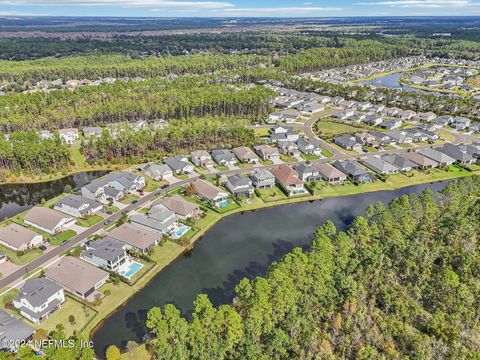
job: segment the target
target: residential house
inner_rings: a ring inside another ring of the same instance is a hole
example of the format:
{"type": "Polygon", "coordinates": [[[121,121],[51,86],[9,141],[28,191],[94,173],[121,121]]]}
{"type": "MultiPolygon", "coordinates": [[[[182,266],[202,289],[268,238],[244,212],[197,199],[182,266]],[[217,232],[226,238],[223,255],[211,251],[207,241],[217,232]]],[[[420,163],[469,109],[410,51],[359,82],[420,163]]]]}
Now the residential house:
{"type": "Polygon", "coordinates": [[[65,256],[56,262],[47,269],[45,276],[63,287],[63,289],[84,300],[93,301],[99,296],[96,292],[101,286],[105,284],[109,276],[109,273],[75,257],[69,256],[65,256]]]}
{"type": "Polygon", "coordinates": [[[254,189],[251,181],[247,178],[238,173],[237,173],[230,176],[228,176],[225,184],[232,194],[234,194],[237,198],[244,197],[251,197],[254,191],[254,189]]]}
{"type": "Polygon", "coordinates": [[[393,130],[385,133],[385,135],[389,136],[392,139],[398,144],[406,144],[411,143],[413,142],[413,138],[407,131],[403,130],[393,130]]]}
{"type": "Polygon", "coordinates": [[[423,169],[434,168],[438,167],[439,164],[435,161],[420,154],[415,152],[408,152],[402,155],[404,156],[404,157],[416,164],[418,168],[423,169]]]}
{"type": "Polygon", "coordinates": [[[426,122],[433,121],[437,116],[435,113],[431,112],[427,112],[423,113],[418,113],[416,114],[416,118],[417,120],[426,122]]]}
{"type": "Polygon", "coordinates": [[[178,225],[178,219],[175,213],[162,204],[158,204],[151,207],[148,214],[136,213],[130,217],[130,221],[132,224],[152,230],[156,231],[163,235],[168,235],[172,233],[176,229],[178,225]]]}
{"type": "Polygon", "coordinates": [[[0,349],[11,352],[16,352],[20,344],[29,340],[36,330],[32,327],[26,324],[19,320],[9,313],[2,309],[0,309],[0,349]]]}
{"type": "Polygon", "coordinates": [[[371,182],[376,179],[362,167],[357,161],[353,160],[344,160],[342,161],[335,161],[333,165],[339,170],[343,173],[347,175],[352,181],[360,183],[366,183],[371,182]]]}
{"type": "Polygon", "coordinates": [[[293,168],[297,173],[300,179],[305,182],[316,182],[320,180],[321,178],[318,169],[310,164],[304,163],[300,163],[302,164],[294,165],[293,168]]]}
{"type": "Polygon", "coordinates": [[[103,130],[101,127],[85,127],[81,130],[83,131],[83,135],[85,139],[98,138],[100,138],[102,134],[103,130]]]}
{"type": "Polygon", "coordinates": [[[374,126],[381,124],[384,121],[382,116],[378,114],[369,114],[365,117],[364,121],[367,125],[374,126]]]}
{"type": "Polygon", "coordinates": [[[466,152],[470,155],[472,155],[476,160],[480,159],[480,143],[473,143],[471,144],[465,145],[461,145],[461,147],[462,151],[466,152]]]}
{"type": "Polygon", "coordinates": [[[141,169],[143,173],[156,181],[164,180],[168,177],[169,177],[173,176],[173,172],[172,170],[168,165],[164,164],[149,163],[144,165],[141,169]]]}
{"type": "Polygon", "coordinates": [[[322,155],[321,150],[320,148],[309,141],[303,138],[299,138],[297,142],[297,146],[299,151],[300,151],[306,155],[311,155],[320,156],[322,155]]]}
{"type": "Polygon", "coordinates": [[[315,102],[311,102],[306,104],[302,107],[302,113],[307,114],[312,114],[317,112],[324,111],[326,107],[325,106],[325,105],[315,102]]]}
{"type": "Polygon", "coordinates": [[[54,209],[72,216],[77,217],[83,217],[91,215],[103,209],[103,205],[101,203],[91,199],[89,199],[79,195],[70,194],[58,201],[54,205],[54,209]]]}
{"type": "Polygon", "coordinates": [[[377,156],[371,156],[373,157],[368,157],[363,159],[362,161],[367,167],[376,172],[384,175],[397,173],[398,172],[398,168],[390,163],[377,156]]]}
{"type": "Polygon", "coordinates": [[[78,129],[74,128],[64,128],[66,129],[61,129],[58,131],[60,139],[69,145],[73,145],[74,144],[78,141],[79,137],[79,133],[78,129]]]}
{"type": "Polygon", "coordinates": [[[362,144],[361,144],[357,142],[355,137],[351,135],[340,135],[342,136],[338,136],[333,139],[334,143],[343,148],[347,150],[361,151],[362,149],[362,144]]]}
{"type": "Polygon", "coordinates": [[[458,163],[466,165],[469,164],[473,164],[476,160],[472,155],[465,151],[463,151],[462,147],[455,145],[447,143],[441,147],[435,149],[439,152],[443,153],[448,156],[452,158],[458,163]]]}
{"type": "Polygon", "coordinates": [[[125,194],[133,192],[145,188],[145,177],[124,171],[119,171],[117,172],[112,172],[101,178],[94,180],[81,188],[82,196],[105,203],[118,200],[125,196],[125,194]]]}
{"type": "Polygon", "coordinates": [[[35,232],[20,225],[15,223],[12,223],[0,228],[0,243],[5,246],[15,251],[23,251],[40,246],[43,240],[43,236],[35,232]]]}
{"type": "Polygon", "coordinates": [[[401,155],[393,154],[386,154],[381,157],[384,161],[385,161],[391,164],[397,168],[402,172],[407,172],[417,168],[418,165],[401,155]]]}
{"type": "Polygon", "coordinates": [[[274,112],[269,115],[267,119],[267,123],[272,124],[276,123],[282,119],[282,113],[280,112],[274,112]]]}
{"type": "Polygon", "coordinates": [[[179,155],[171,157],[165,159],[164,161],[166,165],[168,165],[174,174],[189,174],[193,172],[194,168],[192,164],[188,161],[188,157],[182,155],[179,155]]]}
{"type": "Polygon", "coordinates": [[[455,116],[453,120],[453,127],[457,130],[464,130],[470,126],[471,120],[467,118],[459,116],[455,116]]]}
{"type": "Polygon", "coordinates": [[[243,146],[242,147],[238,147],[233,149],[233,152],[239,160],[239,161],[243,163],[256,164],[260,161],[258,157],[249,147],[243,146]]]}
{"type": "Polygon", "coordinates": [[[340,184],[344,182],[347,178],[346,174],[345,174],[331,165],[327,163],[323,163],[321,164],[316,164],[314,165],[317,169],[321,178],[331,184],[340,184]]]}
{"type": "Polygon", "coordinates": [[[402,126],[402,120],[400,119],[392,119],[390,120],[384,121],[379,124],[378,126],[382,128],[387,130],[391,130],[396,129],[402,126]]]}
{"type": "Polygon", "coordinates": [[[261,159],[265,161],[269,160],[272,161],[278,159],[280,159],[280,154],[278,150],[268,145],[256,145],[258,146],[254,146],[254,150],[261,159]]]}
{"type": "Polygon", "coordinates": [[[300,154],[298,147],[296,143],[291,141],[280,141],[277,146],[279,150],[280,153],[291,156],[299,156],[300,154]]]}
{"type": "Polygon", "coordinates": [[[117,240],[125,244],[125,249],[135,249],[143,253],[147,253],[147,252],[158,244],[162,236],[156,231],[141,227],[129,223],[125,223],[115,228],[106,234],[107,236],[117,240]]]}
{"type": "Polygon", "coordinates": [[[212,151],[212,156],[215,161],[219,164],[223,166],[233,166],[237,164],[237,159],[235,155],[231,150],[223,149],[217,149],[212,151]]]}
{"type": "Polygon", "coordinates": [[[29,210],[24,218],[24,223],[53,235],[64,231],[68,229],[74,225],[76,221],[74,217],[66,216],[65,214],[47,207],[35,206],[29,210]]]}
{"type": "Polygon", "coordinates": [[[283,164],[278,167],[271,170],[271,172],[275,177],[276,182],[289,196],[296,195],[307,194],[307,191],[304,187],[304,183],[298,176],[297,172],[289,166],[285,164],[283,164]]]}
{"type": "Polygon", "coordinates": [[[191,154],[190,158],[192,163],[197,166],[207,168],[205,167],[213,166],[213,161],[210,154],[207,151],[203,150],[199,150],[197,151],[193,151],[191,154]]]}
{"type": "Polygon", "coordinates": [[[198,196],[202,199],[216,207],[220,206],[224,201],[228,199],[229,194],[217,187],[207,181],[200,179],[196,179],[192,183],[196,190],[198,196]]]}
{"type": "Polygon", "coordinates": [[[197,218],[203,213],[200,209],[199,205],[188,201],[183,198],[177,194],[173,194],[175,195],[165,197],[157,201],[152,205],[162,204],[170,210],[174,212],[179,219],[183,220],[191,218],[197,218]]]}
{"type": "Polygon", "coordinates": [[[436,150],[431,148],[426,148],[418,151],[418,153],[432,160],[436,161],[439,165],[440,166],[445,166],[453,164],[455,161],[455,159],[442,152],[436,150]]]}
{"type": "Polygon", "coordinates": [[[37,133],[41,140],[54,139],[55,135],[53,132],[46,130],[39,130],[37,133]]]}
{"type": "Polygon", "coordinates": [[[442,127],[450,125],[453,121],[453,116],[449,115],[441,115],[443,116],[439,116],[433,120],[433,122],[437,128],[442,128],[442,127]]]}
{"type": "Polygon", "coordinates": [[[300,112],[294,109],[287,109],[281,111],[281,120],[282,120],[286,123],[293,123],[299,120],[301,116],[300,112]]]}
{"type": "Polygon", "coordinates": [[[81,255],[82,259],[98,267],[100,267],[113,272],[119,272],[120,268],[127,260],[127,255],[122,242],[109,237],[90,241],[85,244],[86,250],[81,255]]]}
{"type": "Polygon", "coordinates": [[[258,189],[267,189],[272,188],[275,184],[275,177],[269,170],[263,169],[257,169],[249,176],[252,181],[254,187],[258,189]]]}
{"type": "Polygon", "coordinates": [[[61,307],[61,304],[65,302],[65,298],[63,288],[56,283],[44,277],[27,279],[17,295],[13,301],[14,307],[20,311],[20,314],[35,324],[39,324],[44,320],[48,318],[50,314],[61,307]]]}

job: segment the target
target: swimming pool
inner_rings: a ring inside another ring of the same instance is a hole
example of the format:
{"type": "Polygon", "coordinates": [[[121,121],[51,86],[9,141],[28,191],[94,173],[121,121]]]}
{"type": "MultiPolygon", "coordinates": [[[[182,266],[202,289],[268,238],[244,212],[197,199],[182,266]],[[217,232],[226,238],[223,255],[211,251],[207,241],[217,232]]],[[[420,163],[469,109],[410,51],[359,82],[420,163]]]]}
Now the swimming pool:
{"type": "Polygon", "coordinates": [[[129,279],[143,267],[143,264],[140,263],[132,260],[129,262],[125,263],[122,267],[121,271],[118,273],[123,276],[129,279]]]}
{"type": "Polygon", "coordinates": [[[220,207],[223,207],[228,205],[231,203],[227,200],[223,200],[221,201],[217,204],[219,208],[220,207]]]}
{"type": "Polygon", "coordinates": [[[174,233],[174,237],[177,239],[181,237],[187,232],[189,231],[190,227],[185,225],[181,225],[176,229],[174,233]]]}

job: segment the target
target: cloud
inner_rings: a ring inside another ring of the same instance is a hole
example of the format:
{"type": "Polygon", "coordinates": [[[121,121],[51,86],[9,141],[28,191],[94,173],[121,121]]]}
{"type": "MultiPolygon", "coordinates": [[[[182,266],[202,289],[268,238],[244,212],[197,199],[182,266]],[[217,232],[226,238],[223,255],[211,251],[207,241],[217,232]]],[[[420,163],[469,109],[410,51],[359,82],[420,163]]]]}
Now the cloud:
{"type": "Polygon", "coordinates": [[[95,6],[130,7],[147,8],[156,7],[160,7],[163,9],[180,9],[184,8],[197,9],[222,9],[235,6],[232,3],[223,1],[193,1],[159,0],[0,0],[0,5],[11,6],[70,6],[95,6]]]}
{"type": "Polygon", "coordinates": [[[400,7],[405,8],[460,8],[476,6],[480,6],[480,3],[475,3],[470,0],[396,0],[392,1],[384,1],[364,2],[356,3],[357,5],[380,6],[400,7]]]}
{"type": "Polygon", "coordinates": [[[239,8],[233,7],[229,8],[209,11],[209,13],[226,16],[244,16],[253,17],[264,16],[297,15],[307,15],[316,16],[320,13],[340,11],[343,8],[335,7],[279,7],[257,8],[239,8]]]}

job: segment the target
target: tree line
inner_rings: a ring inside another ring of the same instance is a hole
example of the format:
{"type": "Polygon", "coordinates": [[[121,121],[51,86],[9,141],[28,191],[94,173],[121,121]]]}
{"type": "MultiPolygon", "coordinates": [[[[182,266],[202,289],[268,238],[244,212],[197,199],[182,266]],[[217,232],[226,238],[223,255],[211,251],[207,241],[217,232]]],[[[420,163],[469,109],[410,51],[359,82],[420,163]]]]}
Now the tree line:
{"type": "Polygon", "coordinates": [[[191,151],[203,149],[210,150],[217,148],[230,148],[238,146],[247,146],[253,144],[255,138],[253,130],[246,128],[240,119],[225,117],[193,117],[180,120],[173,120],[166,129],[155,131],[149,128],[141,131],[132,131],[127,124],[120,125],[115,133],[105,130],[100,138],[85,142],[82,146],[82,150],[87,162],[100,164],[107,163],[140,163],[153,160],[159,160],[166,156],[183,154],[188,155],[191,151]]]}
{"type": "Polygon", "coordinates": [[[173,304],[149,309],[146,324],[152,335],[147,347],[158,359],[313,359],[395,359],[399,358],[446,359],[472,359],[477,357],[480,347],[478,332],[480,324],[480,253],[478,245],[480,238],[480,176],[472,177],[450,182],[439,194],[427,189],[420,194],[407,194],[393,200],[387,206],[381,202],[369,206],[364,215],[355,218],[347,231],[338,231],[331,220],[318,228],[309,252],[297,248],[278,262],[273,263],[266,276],[240,280],[232,303],[215,307],[206,295],[198,295],[188,321],[173,304]]]}

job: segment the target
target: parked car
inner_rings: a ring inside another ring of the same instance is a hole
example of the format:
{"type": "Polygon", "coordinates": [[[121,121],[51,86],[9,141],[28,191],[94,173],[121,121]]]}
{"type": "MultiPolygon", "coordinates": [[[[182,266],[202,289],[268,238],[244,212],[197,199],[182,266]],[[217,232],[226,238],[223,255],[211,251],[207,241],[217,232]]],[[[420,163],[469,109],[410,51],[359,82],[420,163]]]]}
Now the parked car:
{"type": "Polygon", "coordinates": [[[46,246],[42,244],[42,245],[39,246],[39,249],[43,251],[44,251],[48,248],[46,246]]]}
{"type": "Polygon", "coordinates": [[[107,214],[111,215],[114,213],[110,210],[108,210],[104,212],[107,214]]]}
{"type": "Polygon", "coordinates": [[[113,220],[108,220],[110,219],[104,221],[104,225],[107,225],[111,223],[112,221],[113,220]]]}
{"type": "Polygon", "coordinates": [[[139,203],[138,202],[138,200],[134,200],[130,203],[133,204],[139,203]]]}
{"type": "Polygon", "coordinates": [[[69,241],[70,240],[65,240],[59,245],[62,246],[66,245],[69,241]]]}

